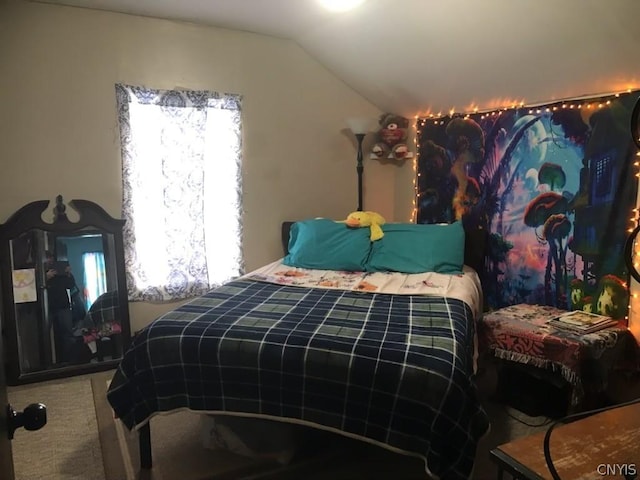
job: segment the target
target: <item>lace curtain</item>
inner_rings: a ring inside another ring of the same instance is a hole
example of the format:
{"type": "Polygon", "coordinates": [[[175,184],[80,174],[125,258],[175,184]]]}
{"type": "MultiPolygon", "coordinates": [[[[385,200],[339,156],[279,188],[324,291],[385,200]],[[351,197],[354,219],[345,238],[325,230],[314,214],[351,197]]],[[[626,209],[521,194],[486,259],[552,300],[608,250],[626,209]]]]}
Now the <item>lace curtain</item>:
{"type": "Polygon", "coordinates": [[[156,90],[117,83],[116,92],[122,159],[124,239],[128,292],[130,300],[160,301],[182,299],[199,295],[241,274],[243,270],[241,240],[241,96],[204,91],[156,90]]]}

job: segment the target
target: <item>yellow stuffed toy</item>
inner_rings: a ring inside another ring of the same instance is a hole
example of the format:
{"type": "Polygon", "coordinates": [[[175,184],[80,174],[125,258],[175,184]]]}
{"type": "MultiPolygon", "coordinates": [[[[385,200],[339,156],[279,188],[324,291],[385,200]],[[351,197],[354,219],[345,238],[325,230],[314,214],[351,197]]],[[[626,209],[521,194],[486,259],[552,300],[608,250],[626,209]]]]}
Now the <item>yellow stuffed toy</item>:
{"type": "Polygon", "coordinates": [[[375,241],[385,236],[381,227],[385,222],[385,219],[378,213],[370,211],[357,211],[349,214],[345,222],[348,227],[356,228],[370,226],[370,237],[371,241],[375,241]]]}

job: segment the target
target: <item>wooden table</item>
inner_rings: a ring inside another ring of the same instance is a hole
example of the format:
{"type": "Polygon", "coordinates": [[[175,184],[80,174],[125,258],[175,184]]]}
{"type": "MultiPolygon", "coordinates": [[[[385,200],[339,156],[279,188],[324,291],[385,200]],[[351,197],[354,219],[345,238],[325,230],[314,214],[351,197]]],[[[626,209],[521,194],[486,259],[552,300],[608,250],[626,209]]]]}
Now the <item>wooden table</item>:
{"type": "MultiPolygon", "coordinates": [[[[562,480],[613,479],[640,478],[640,402],[630,405],[616,408],[564,425],[556,426],[551,435],[549,446],[553,464],[562,480]]],[[[544,458],[543,443],[545,431],[498,446],[490,452],[491,457],[498,465],[498,478],[501,479],[505,470],[517,479],[534,480],[552,479],[544,458]]]]}

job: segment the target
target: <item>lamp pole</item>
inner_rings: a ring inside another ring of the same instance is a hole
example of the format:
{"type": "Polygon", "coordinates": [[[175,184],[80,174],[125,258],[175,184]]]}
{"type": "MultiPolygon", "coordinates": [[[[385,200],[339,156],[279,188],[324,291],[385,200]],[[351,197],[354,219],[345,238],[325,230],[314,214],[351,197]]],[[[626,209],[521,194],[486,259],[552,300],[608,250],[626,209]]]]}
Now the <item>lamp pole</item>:
{"type": "Polygon", "coordinates": [[[357,141],[357,166],[356,170],[357,172],[358,204],[357,211],[363,211],[363,182],[362,178],[363,174],[363,157],[362,144],[364,138],[370,129],[371,119],[364,117],[353,117],[347,119],[347,124],[357,141]]]}
{"type": "Polygon", "coordinates": [[[358,206],[357,211],[363,211],[363,194],[362,190],[363,160],[362,143],[366,133],[356,133],[355,136],[357,140],[358,145],[357,156],[357,166],[356,168],[358,180],[357,189],[358,187],[358,206]]]}

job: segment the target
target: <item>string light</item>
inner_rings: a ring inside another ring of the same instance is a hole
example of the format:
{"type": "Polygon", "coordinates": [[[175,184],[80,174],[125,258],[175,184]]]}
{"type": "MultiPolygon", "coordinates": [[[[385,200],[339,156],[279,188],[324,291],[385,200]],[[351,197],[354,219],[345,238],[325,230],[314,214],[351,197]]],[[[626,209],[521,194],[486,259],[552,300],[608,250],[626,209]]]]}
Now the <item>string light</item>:
{"type": "MultiPolygon", "coordinates": [[[[629,88],[622,91],[610,93],[594,95],[586,95],[576,99],[572,99],[560,100],[552,102],[537,102],[532,104],[526,105],[524,101],[516,102],[510,101],[499,107],[481,111],[477,105],[472,105],[468,112],[455,112],[454,108],[449,109],[448,113],[448,117],[466,117],[472,114],[480,114],[485,116],[481,118],[484,118],[501,114],[501,112],[523,108],[528,108],[531,115],[534,112],[541,113],[540,107],[544,106],[547,112],[554,111],[561,109],[603,108],[611,104],[611,98],[619,98],[623,95],[632,93],[637,90],[629,88]]],[[[444,116],[440,110],[438,113],[427,113],[423,115],[416,115],[419,121],[426,118],[438,120],[442,119],[444,116]]]]}
{"type": "MultiPolygon", "coordinates": [[[[443,117],[441,113],[435,114],[431,113],[421,116],[416,116],[416,154],[413,161],[413,168],[414,172],[413,179],[414,195],[412,215],[412,221],[417,221],[417,213],[420,194],[418,190],[419,186],[418,178],[420,175],[417,171],[417,163],[419,159],[419,140],[421,136],[422,129],[426,124],[427,120],[432,121],[434,125],[444,125],[445,121],[455,117],[467,119],[473,114],[480,114],[480,119],[491,118],[510,110],[527,108],[529,114],[541,114],[543,107],[545,112],[558,111],[558,109],[580,110],[584,108],[588,110],[597,109],[602,109],[612,104],[612,100],[637,91],[630,88],[623,91],[600,95],[584,96],[580,99],[562,100],[554,102],[546,102],[525,106],[525,102],[510,102],[509,105],[491,110],[482,111],[474,104],[470,112],[456,113],[454,109],[450,109],[448,118],[443,117]]],[[[632,330],[629,320],[632,313],[640,319],[640,300],[638,294],[634,292],[630,297],[635,301],[630,301],[625,319],[632,330]]],[[[630,217],[627,232],[631,233],[640,223],[640,210],[635,206],[630,217]]],[[[640,242],[634,242],[633,259],[634,268],[640,268],[640,242]]],[[[640,159],[633,163],[635,170],[634,176],[640,180],[640,159]]],[[[633,333],[640,343],[640,327],[635,327],[638,331],[633,333]]],[[[636,156],[640,156],[640,151],[636,151],[636,156]]],[[[639,198],[636,202],[640,201],[640,188],[639,191],[639,198]]]]}
{"type": "MultiPolygon", "coordinates": [[[[418,190],[418,186],[417,159],[418,155],[416,154],[413,159],[413,176],[412,174],[413,182],[413,194],[411,218],[409,220],[410,224],[411,223],[417,222],[417,212],[418,208],[417,201],[419,195],[418,190]]],[[[419,144],[419,140],[421,133],[420,127],[421,128],[424,126],[425,120],[421,120],[416,119],[416,134],[414,140],[415,152],[419,152],[420,145],[419,144]]]]}

